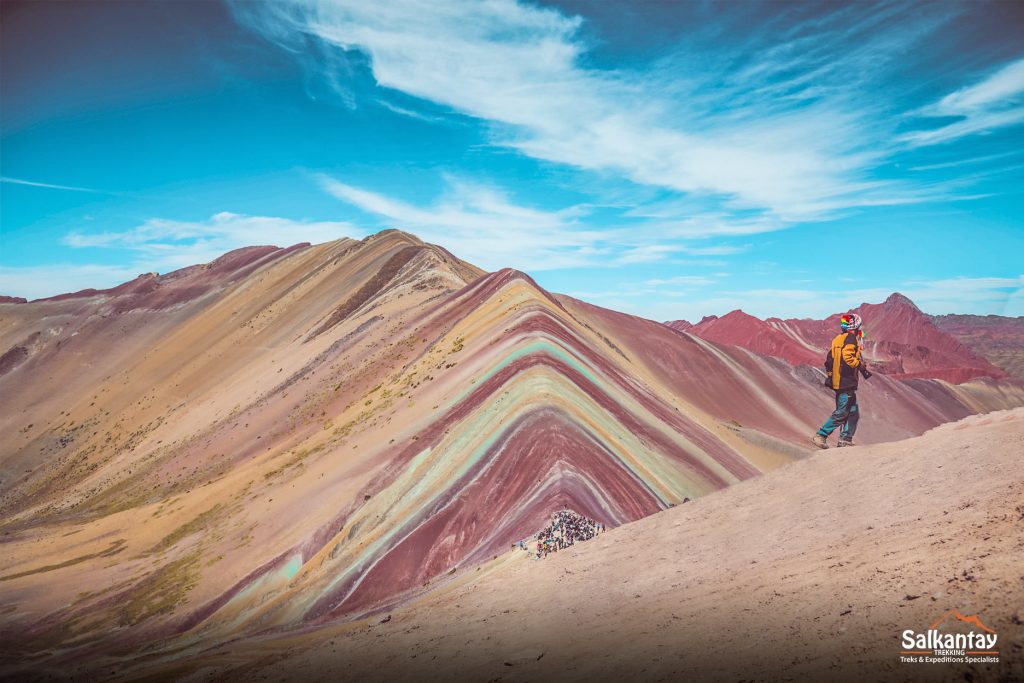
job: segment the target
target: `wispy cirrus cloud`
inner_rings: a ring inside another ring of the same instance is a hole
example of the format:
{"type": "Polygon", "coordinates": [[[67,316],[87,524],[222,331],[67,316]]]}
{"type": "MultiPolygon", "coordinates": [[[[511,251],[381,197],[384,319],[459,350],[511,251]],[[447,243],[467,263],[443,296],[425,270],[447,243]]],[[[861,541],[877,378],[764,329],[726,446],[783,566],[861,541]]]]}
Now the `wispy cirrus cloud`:
{"type": "Polygon", "coordinates": [[[947,169],[973,165],[979,165],[998,160],[1021,155],[1021,150],[1018,149],[989,155],[971,156],[954,160],[920,165],[912,167],[908,170],[915,171],[930,171],[947,169]]]}
{"type": "Polygon", "coordinates": [[[645,280],[644,284],[651,287],[662,287],[666,286],[675,287],[698,287],[709,286],[716,283],[716,279],[712,277],[700,275],[680,275],[667,278],[645,280]]]}
{"type": "Polygon", "coordinates": [[[650,239],[652,243],[626,247],[617,259],[619,263],[646,263],[663,260],[680,261],[681,256],[691,257],[730,256],[742,253],[749,249],[751,245],[731,245],[721,244],[710,246],[697,246],[675,240],[671,242],[660,242],[659,238],[665,237],[665,232],[659,232],[658,226],[648,226],[641,223],[633,224],[629,239],[634,243],[639,240],[650,239]]]}
{"type": "Polygon", "coordinates": [[[508,266],[533,271],[586,267],[607,267],[664,262],[677,263],[684,258],[734,255],[746,251],[751,245],[695,243],[717,233],[713,230],[694,230],[690,236],[681,231],[672,242],[664,242],[667,226],[660,220],[652,221],[622,213],[620,224],[595,228],[586,220],[594,206],[579,204],[553,210],[544,210],[519,204],[500,188],[447,177],[448,191],[431,203],[420,205],[343,182],[321,173],[316,178],[322,188],[335,197],[383,221],[379,226],[411,230],[424,239],[443,244],[462,257],[490,270],[508,266]]]}
{"type": "Polygon", "coordinates": [[[489,124],[492,144],[515,149],[529,156],[590,171],[612,172],[631,182],[710,198],[726,209],[761,211],[779,229],[790,222],[819,219],[848,208],[923,202],[936,197],[897,180],[871,180],[870,171],[890,152],[894,125],[858,86],[868,83],[881,63],[905,53],[911,44],[948,19],[956,8],[942,7],[908,27],[893,20],[907,9],[886,4],[871,12],[838,11],[794,24],[773,41],[754,38],[713,54],[684,48],[647,69],[613,70],[589,67],[582,20],[551,9],[508,0],[423,3],[413,0],[370,4],[353,0],[298,0],[285,4],[235,6],[241,19],[265,34],[292,47],[311,36],[334,50],[338,60],[363,54],[377,84],[466,114],[489,124]]]}
{"type": "Polygon", "coordinates": [[[586,207],[571,206],[561,210],[549,211],[518,205],[499,189],[449,178],[447,193],[428,206],[418,206],[396,198],[345,183],[325,175],[319,175],[318,180],[323,189],[339,199],[388,222],[391,226],[412,231],[425,240],[441,243],[462,257],[490,270],[508,266],[532,270],[544,270],[595,265],[610,261],[615,253],[612,243],[614,236],[605,231],[590,229],[576,220],[586,207]]]}
{"type": "Polygon", "coordinates": [[[915,146],[933,145],[950,142],[966,136],[989,132],[1001,128],[1024,123],[1024,56],[1002,67],[976,83],[959,89],[946,95],[936,102],[914,113],[922,117],[945,118],[953,117],[959,120],[935,128],[912,131],[901,136],[901,140],[915,146]]]}
{"type": "Polygon", "coordinates": [[[0,177],[0,184],[10,184],[49,189],[78,192],[101,194],[115,194],[107,191],[87,187],[73,186],[41,182],[4,176],[0,177]]]}
{"type": "MultiPolygon", "coordinates": [[[[716,272],[700,275],[692,274],[671,276],[666,278],[653,278],[642,281],[618,283],[614,289],[587,290],[575,290],[568,292],[570,296],[608,307],[649,315],[660,306],[665,310],[679,305],[679,301],[694,298],[700,292],[703,296],[721,285],[722,280],[729,277],[729,273],[716,272]],[[651,301],[658,301],[652,308],[651,301]]],[[[705,269],[716,264],[705,262],[692,262],[687,265],[705,269]]]]}

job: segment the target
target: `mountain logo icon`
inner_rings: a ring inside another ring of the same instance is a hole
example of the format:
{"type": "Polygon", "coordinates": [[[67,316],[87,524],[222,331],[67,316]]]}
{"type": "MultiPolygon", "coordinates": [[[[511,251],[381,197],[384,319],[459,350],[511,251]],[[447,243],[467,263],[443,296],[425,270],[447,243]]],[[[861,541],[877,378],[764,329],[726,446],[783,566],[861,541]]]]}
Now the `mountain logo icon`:
{"type": "Polygon", "coordinates": [[[951,610],[931,625],[929,629],[938,630],[940,626],[944,624],[951,619],[968,624],[974,627],[995,635],[996,631],[985,625],[977,614],[968,616],[962,614],[956,610],[951,610]]]}

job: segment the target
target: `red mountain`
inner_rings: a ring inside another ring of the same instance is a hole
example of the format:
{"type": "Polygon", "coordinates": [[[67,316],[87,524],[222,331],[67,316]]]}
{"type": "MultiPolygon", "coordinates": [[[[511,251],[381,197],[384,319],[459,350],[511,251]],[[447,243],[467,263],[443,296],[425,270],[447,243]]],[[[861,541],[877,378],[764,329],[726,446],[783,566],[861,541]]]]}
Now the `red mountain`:
{"type": "MultiPolygon", "coordinates": [[[[879,305],[866,303],[854,309],[864,320],[866,357],[877,371],[903,378],[930,378],[959,383],[978,377],[1005,378],[1008,374],[976,353],[954,336],[940,329],[906,296],[895,292],[879,305]]],[[[780,358],[795,364],[820,365],[830,341],[839,331],[839,312],[825,320],[768,318],[765,322],[738,310],[719,318],[712,315],[683,331],[715,342],[740,346],[755,352],[780,358]]],[[[669,325],[676,329],[682,329],[678,321],[669,325]]]]}
{"type": "Polygon", "coordinates": [[[985,359],[1015,377],[1024,379],[1024,317],[1008,317],[993,315],[984,316],[974,315],[944,315],[931,317],[932,323],[940,330],[952,336],[972,349],[985,359]]]}
{"type": "Polygon", "coordinates": [[[735,310],[721,317],[708,316],[687,330],[678,325],[679,321],[672,325],[673,329],[689,332],[707,340],[725,344],[738,345],[760,354],[781,358],[793,364],[820,364],[821,353],[818,346],[804,342],[799,334],[791,333],[775,326],[772,319],[763,321],[740,310],[735,310]]]}
{"type": "Polygon", "coordinates": [[[684,332],[689,330],[694,327],[694,324],[688,321],[684,320],[677,320],[675,321],[669,321],[665,323],[665,325],[675,330],[684,332]]]}

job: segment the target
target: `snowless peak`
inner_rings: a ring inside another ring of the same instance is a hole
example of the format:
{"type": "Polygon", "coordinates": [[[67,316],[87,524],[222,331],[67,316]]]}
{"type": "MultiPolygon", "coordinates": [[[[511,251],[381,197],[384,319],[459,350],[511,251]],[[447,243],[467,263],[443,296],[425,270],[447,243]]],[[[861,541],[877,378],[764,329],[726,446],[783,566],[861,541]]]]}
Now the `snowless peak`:
{"type": "Polygon", "coordinates": [[[898,306],[909,307],[920,312],[920,310],[910,298],[898,292],[894,292],[885,300],[884,304],[891,306],[898,306]]]}
{"type": "Polygon", "coordinates": [[[678,331],[687,331],[693,328],[694,324],[684,319],[679,319],[681,320],[667,321],[664,324],[669,327],[678,331]]]}
{"type": "Polygon", "coordinates": [[[385,228],[375,233],[368,235],[361,240],[365,243],[378,240],[387,239],[406,241],[418,244],[425,244],[418,237],[412,234],[396,228],[385,228]]]}
{"type": "Polygon", "coordinates": [[[740,309],[735,309],[721,317],[724,321],[726,319],[733,320],[760,320],[740,309]]]}

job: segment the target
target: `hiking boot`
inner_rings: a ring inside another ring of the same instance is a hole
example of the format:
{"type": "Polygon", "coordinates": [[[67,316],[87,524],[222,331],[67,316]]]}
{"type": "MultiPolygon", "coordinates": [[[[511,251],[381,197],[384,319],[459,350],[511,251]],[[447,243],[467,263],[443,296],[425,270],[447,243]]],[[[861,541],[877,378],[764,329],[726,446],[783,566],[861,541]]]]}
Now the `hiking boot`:
{"type": "Polygon", "coordinates": [[[838,442],[837,447],[851,447],[855,445],[851,439],[844,439],[840,438],[838,442]]]}
{"type": "Polygon", "coordinates": [[[825,449],[829,448],[827,441],[827,437],[820,435],[822,434],[815,433],[811,440],[812,444],[821,449],[825,449]]]}

